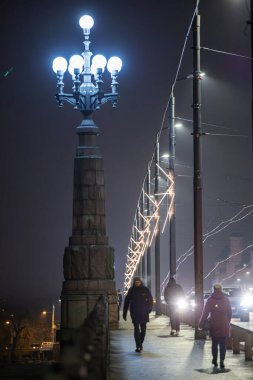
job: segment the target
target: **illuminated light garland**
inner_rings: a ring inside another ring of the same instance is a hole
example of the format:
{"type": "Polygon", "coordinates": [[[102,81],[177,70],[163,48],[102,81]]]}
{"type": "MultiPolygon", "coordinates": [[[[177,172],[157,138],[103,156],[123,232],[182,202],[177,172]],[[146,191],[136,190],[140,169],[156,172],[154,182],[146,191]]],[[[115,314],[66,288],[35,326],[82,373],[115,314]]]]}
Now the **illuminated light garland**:
{"type": "Polygon", "coordinates": [[[128,247],[128,251],[126,267],[124,287],[124,293],[125,295],[131,285],[132,277],[145,251],[150,240],[150,228],[151,220],[155,217],[152,215],[151,217],[149,216],[146,217],[138,211],[138,215],[144,220],[144,229],[142,230],[136,226],[132,229],[137,232],[138,239],[136,240],[131,237],[130,242],[131,246],[128,247]]]}
{"type": "Polygon", "coordinates": [[[164,232],[167,222],[168,218],[170,220],[172,213],[174,200],[175,195],[174,186],[174,180],[173,176],[170,171],[168,175],[165,171],[164,171],[162,167],[161,167],[157,164],[160,171],[162,171],[165,176],[166,176],[170,183],[170,187],[169,185],[167,192],[164,194],[169,196],[170,203],[168,208],[164,224],[162,229],[162,233],[164,232]]]}
{"type": "MultiPolygon", "coordinates": [[[[186,34],[184,42],[182,51],[181,52],[180,58],[175,77],[172,87],[172,91],[169,99],[166,105],[166,107],[163,116],[161,126],[159,133],[157,133],[157,140],[159,139],[162,131],[165,120],[166,115],[171,97],[175,87],[176,83],[179,78],[178,77],[186,47],[190,31],[191,31],[193,22],[200,2],[200,0],[196,0],[196,4],[191,20],[189,27],[186,34]]],[[[178,267],[193,253],[188,253],[192,249],[191,247],[191,249],[187,251],[187,253],[183,254],[184,259],[181,263],[179,260],[179,264],[178,267]],[[187,255],[186,257],[184,256],[187,255]]],[[[158,203],[160,204],[156,205],[156,209],[153,215],[155,215],[156,221],[159,220],[159,214],[157,218],[157,214],[159,209],[159,205],[162,203],[158,203]]],[[[154,228],[153,234],[151,237],[150,241],[150,245],[151,245],[155,232],[156,234],[157,228],[157,223],[154,228]]],[[[133,250],[135,249],[131,249],[134,256],[138,253],[133,250]]],[[[170,215],[168,210],[168,216],[166,219],[165,225],[170,215]]],[[[212,50],[210,48],[202,47],[208,50],[212,50]]],[[[169,189],[165,194],[165,196],[169,193],[169,189]]],[[[129,278],[130,274],[127,274],[126,278],[129,278]]],[[[152,162],[154,157],[154,153],[153,152],[153,157],[151,161],[152,162]]],[[[149,163],[149,168],[150,170],[151,163],[149,163]]],[[[234,53],[230,53],[231,55],[235,55],[234,53]]],[[[221,53],[221,51],[215,51],[220,53],[221,53]]],[[[126,267],[129,268],[128,264],[126,267]]],[[[215,232],[218,233],[219,231],[215,232]]],[[[128,257],[130,258],[129,254],[128,257]]],[[[225,53],[228,54],[228,52],[225,53]]],[[[173,193],[174,195],[174,190],[173,193]]],[[[150,221],[152,220],[151,218],[150,221]]],[[[132,274],[133,276],[133,271],[132,274]]]]}
{"type": "Polygon", "coordinates": [[[124,294],[126,293],[131,285],[132,278],[141,259],[144,254],[147,247],[152,245],[153,240],[157,233],[158,229],[158,224],[160,220],[160,216],[159,213],[162,203],[167,196],[170,201],[169,205],[163,226],[162,233],[164,232],[168,219],[170,219],[173,211],[173,204],[175,195],[174,188],[174,179],[170,172],[167,174],[163,168],[158,164],[156,164],[170,184],[167,188],[165,192],[154,194],[159,197],[159,201],[158,201],[149,195],[142,189],[143,192],[153,206],[153,211],[152,215],[147,216],[143,215],[138,209],[138,216],[143,219],[144,223],[144,229],[142,230],[136,227],[136,225],[133,226],[133,231],[137,232],[138,238],[136,242],[131,236],[130,241],[130,246],[128,247],[128,251],[126,269],[124,287],[124,294]],[[154,222],[153,227],[151,233],[151,223],[154,222]]]}
{"type": "MultiPolygon", "coordinates": [[[[185,37],[184,42],[179,61],[174,81],[172,87],[172,89],[170,97],[166,105],[161,124],[160,130],[157,134],[157,140],[159,140],[162,131],[170,101],[175,86],[178,79],[179,72],[181,67],[183,58],[186,48],[186,46],[190,32],[191,31],[194,20],[198,7],[200,0],[197,0],[193,14],[185,37]]],[[[151,238],[150,243],[151,244],[154,234],[157,230],[157,222],[154,228],[154,232],[151,238]]],[[[153,151],[153,156],[150,162],[149,161],[148,169],[150,170],[151,165],[154,158],[154,153],[153,151]]],[[[159,221],[159,214],[157,218],[157,207],[156,210],[154,214],[156,218],[156,221],[159,221]]],[[[126,285],[125,289],[128,289],[127,286],[130,287],[129,283],[125,284],[126,285]]],[[[169,192],[165,193],[168,194],[168,193],[169,192]]],[[[159,207],[159,205],[156,206],[159,207]]]]}

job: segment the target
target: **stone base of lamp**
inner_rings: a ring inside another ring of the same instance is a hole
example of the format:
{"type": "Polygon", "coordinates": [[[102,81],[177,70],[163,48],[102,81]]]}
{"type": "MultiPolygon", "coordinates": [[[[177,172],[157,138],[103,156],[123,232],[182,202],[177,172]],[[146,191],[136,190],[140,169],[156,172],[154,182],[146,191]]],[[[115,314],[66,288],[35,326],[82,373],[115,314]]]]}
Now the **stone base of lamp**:
{"type": "Polygon", "coordinates": [[[61,297],[61,343],[69,342],[70,339],[77,329],[81,327],[89,314],[94,308],[95,305],[101,295],[107,296],[108,300],[109,329],[118,329],[118,318],[117,295],[115,288],[115,282],[111,280],[69,280],[63,282],[63,287],[61,297]]]}
{"type": "Polygon", "coordinates": [[[64,274],[65,280],[63,283],[61,297],[61,342],[68,341],[72,333],[82,325],[89,314],[93,309],[100,296],[105,295],[108,299],[109,328],[114,329],[118,328],[117,292],[114,279],[114,270],[113,266],[114,260],[114,249],[108,246],[98,245],[88,245],[84,246],[70,246],[65,248],[64,259],[64,274]]]}

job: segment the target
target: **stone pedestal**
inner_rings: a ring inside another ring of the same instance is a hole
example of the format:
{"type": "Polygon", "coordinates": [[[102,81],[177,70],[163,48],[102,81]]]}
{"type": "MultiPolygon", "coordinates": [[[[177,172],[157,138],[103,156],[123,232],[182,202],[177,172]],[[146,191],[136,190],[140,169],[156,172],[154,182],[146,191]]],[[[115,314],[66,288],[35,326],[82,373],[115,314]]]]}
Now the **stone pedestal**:
{"type": "Polygon", "coordinates": [[[100,295],[107,295],[109,302],[109,328],[118,328],[117,299],[116,287],[114,280],[114,249],[108,245],[108,237],[106,236],[105,217],[104,177],[103,160],[100,155],[97,140],[99,129],[90,118],[86,118],[77,129],[79,140],[74,165],[74,190],[72,235],[69,240],[69,246],[65,248],[63,264],[65,280],[63,284],[61,296],[61,339],[62,343],[71,337],[71,332],[80,327],[88,315],[92,310],[100,295]]]}

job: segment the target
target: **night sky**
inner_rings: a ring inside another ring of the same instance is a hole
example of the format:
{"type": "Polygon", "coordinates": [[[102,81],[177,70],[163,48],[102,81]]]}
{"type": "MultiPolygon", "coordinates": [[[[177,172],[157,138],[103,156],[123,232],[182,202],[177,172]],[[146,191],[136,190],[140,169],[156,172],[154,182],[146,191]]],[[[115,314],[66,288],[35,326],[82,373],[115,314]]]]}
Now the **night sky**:
{"type": "MultiPolygon", "coordinates": [[[[107,232],[111,246],[115,248],[116,285],[122,288],[127,251],[134,215],[148,163],[152,158],[156,134],[160,130],[166,106],[169,99],[186,35],[196,2],[191,0],[125,1],[92,1],[2,0],[0,7],[1,58],[0,139],[0,169],[1,173],[0,200],[0,299],[15,299],[24,304],[35,300],[49,304],[59,299],[63,277],[62,265],[64,249],[71,234],[72,213],[73,164],[77,139],[74,128],[82,121],[80,113],[67,104],[60,111],[54,98],[56,90],[56,77],[51,68],[52,60],[59,55],[68,58],[83,51],[83,34],[78,22],[82,14],[89,14],[96,20],[91,32],[90,50],[95,54],[100,53],[108,57],[118,54],[124,62],[120,77],[120,101],[116,111],[108,104],[95,113],[94,120],[101,129],[100,144],[105,166],[107,232]]],[[[207,75],[202,84],[203,107],[202,122],[217,126],[203,125],[203,132],[212,133],[202,137],[203,205],[203,233],[232,217],[246,205],[253,205],[252,147],[251,132],[251,63],[249,59],[204,50],[201,54],[201,68],[207,75]]],[[[249,17],[249,1],[223,0],[201,0],[199,9],[201,16],[201,46],[250,57],[250,27],[246,24],[249,17]]],[[[177,131],[176,162],[177,256],[189,249],[193,242],[193,178],[192,123],[186,120],[182,129],[177,131]]],[[[253,244],[253,214],[208,240],[204,246],[204,272],[208,273],[232,233],[243,234],[246,244],[253,244]]],[[[174,94],[176,98],[176,117],[192,120],[192,80],[186,80],[176,83],[174,94]]],[[[193,286],[193,261],[191,256],[180,269],[177,279],[187,290],[193,286]]],[[[179,74],[182,78],[192,72],[192,33],[190,33],[179,74]]],[[[168,230],[161,236],[162,256],[161,279],[165,276],[169,268],[168,253],[168,230]]],[[[165,130],[161,142],[161,155],[166,151],[167,135],[165,130]]],[[[66,73],[64,91],[71,92],[71,80],[66,73]]],[[[109,90],[110,82],[109,73],[104,74],[104,85],[109,90]]]]}

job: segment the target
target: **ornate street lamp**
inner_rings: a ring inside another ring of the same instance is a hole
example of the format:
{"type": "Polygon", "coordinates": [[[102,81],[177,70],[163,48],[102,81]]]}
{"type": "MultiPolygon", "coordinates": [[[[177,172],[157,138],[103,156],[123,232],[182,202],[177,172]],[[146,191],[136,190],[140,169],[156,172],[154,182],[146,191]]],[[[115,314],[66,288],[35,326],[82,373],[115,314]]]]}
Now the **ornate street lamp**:
{"type": "Polygon", "coordinates": [[[86,15],[80,18],[79,23],[84,33],[84,52],[80,55],[75,55],[71,57],[68,64],[65,58],[59,57],[53,61],[53,69],[57,76],[57,93],[55,97],[61,109],[64,102],[70,103],[75,109],[79,109],[84,117],[81,123],[76,129],[79,138],[74,165],[74,189],[72,235],[69,239],[69,245],[65,249],[63,262],[64,278],[61,295],[61,345],[63,346],[70,338],[75,336],[75,330],[79,328],[93,309],[101,295],[105,296],[108,301],[109,317],[109,325],[112,329],[118,326],[117,292],[114,277],[114,249],[109,246],[106,234],[105,222],[104,175],[103,161],[97,141],[99,130],[92,119],[93,111],[99,109],[102,104],[110,101],[115,108],[119,99],[117,78],[122,66],[121,58],[113,57],[107,61],[103,55],[97,55],[92,58],[92,53],[89,49],[90,42],[89,40],[90,30],[93,26],[94,22],[91,16],[86,15]],[[72,93],[68,94],[63,91],[64,86],[63,78],[67,68],[73,80],[72,93]],[[106,66],[111,75],[111,92],[104,92],[102,76],[106,66]]]}
{"type": "Polygon", "coordinates": [[[68,64],[65,58],[61,57],[55,58],[52,66],[54,71],[57,75],[57,93],[55,97],[61,109],[65,101],[73,105],[75,109],[79,109],[85,118],[89,117],[93,111],[100,108],[101,104],[111,101],[113,107],[116,107],[118,100],[118,85],[117,78],[122,66],[122,62],[120,58],[116,57],[112,57],[107,61],[105,57],[99,54],[94,56],[91,63],[92,52],[89,49],[90,42],[89,38],[90,32],[94,22],[91,16],[85,15],[80,18],[79,23],[83,30],[84,38],[84,45],[85,49],[82,55],[73,55],[70,59],[68,64]],[[106,64],[108,70],[111,74],[111,93],[105,93],[102,88],[103,82],[102,77],[106,64]],[[67,68],[72,77],[73,83],[72,94],[67,94],[63,92],[64,85],[63,78],[67,68]]]}

